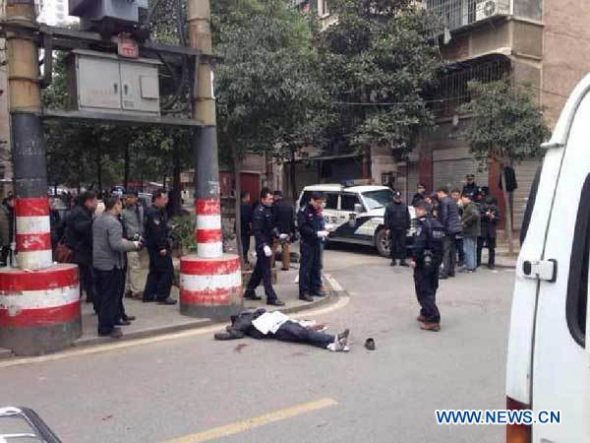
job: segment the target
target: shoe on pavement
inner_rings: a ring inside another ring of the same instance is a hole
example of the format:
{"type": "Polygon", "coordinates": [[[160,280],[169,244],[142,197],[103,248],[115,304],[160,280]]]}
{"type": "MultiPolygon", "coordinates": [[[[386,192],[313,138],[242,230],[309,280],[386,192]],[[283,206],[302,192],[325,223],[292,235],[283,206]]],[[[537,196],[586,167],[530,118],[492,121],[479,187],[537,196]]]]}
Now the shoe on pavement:
{"type": "Polygon", "coordinates": [[[303,294],[299,296],[299,299],[303,301],[309,302],[313,302],[314,300],[312,296],[308,294],[303,294]]]}
{"type": "Polygon", "coordinates": [[[124,320],[131,322],[136,320],[137,319],[136,317],[131,315],[128,315],[124,317],[124,320]]]}
{"type": "Polygon", "coordinates": [[[159,305],[165,305],[169,306],[176,305],[178,301],[170,297],[167,298],[167,299],[159,301],[158,302],[159,305]]]}
{"type": "Polygon", "coordinates": [[[425,322],[420,325],[420,329],[427,331],[436,332],[440,331],[441,328],[439,323],[438,323],[425,322]]]}
{"type": "Polygon", "coordinates": [[[267,301],[267,305],[274,306],[285,306],[285,302],[279,299],[277,299],[273,300],[267,301]]]}
{"type": "Polygon", "coordinates": [[[397,262],[396,260],[392,260],[390,264],[390,266],[394,267],[397,266],[397,262]]]}
{"type": "Polygon", "coordinates": [[[254,301],[261,301],[262,299],[263,298],[258,296],[254,293],[249,293],[251,294],[246,294],[244,295],[244,299],[254,301]]]}
{"type": "Polygon", "coordinates": [[[119,328],[114,328],[108,333],[100,333],[97,335],[104,337],[109,337],[114,339],[118,339],[122,337],[123,335],[123,333],[121,329],[119,328]]]}
{"type": "Polygon", "coordinates": [[[348,343],[348,339],[350,331],[347,329],[336,336],[333,343],[330,343],[326,348],[332,352],[348,352],[349,350],[348,343]]]}
{"type": "Polygon", "coordinates": [[[404,260],[403,260],[400,262],[400,266],[405,267],[409,267],[410,265],[404,260]]]}
{"type": "Polygon", "coordinates": [[[123,319],[115,323],[115,326],[130,326],[131,324],[131,322],[127,320],[123,320],[123,319]]]}
{"type": "Polygon", "coordinates": [[[288,271],[291,269],[287,268],[281,268],[281,271],[288,271]]]}
{"type": "Polygon", "coordinates": [[[315,297],[325,297],[327,294],[323,290],[319,289],[320,290],[313,291],[311,295],[315,297]]]}
{"type": "Polygon", "coordinates": [[[372,351],[376,350],[376,347],[375,342],[373,338],[368,338],[365,342],[364,347],[368,350],[372,351]]]}
{"type": "Polygon", "coordinates": [[[145,303],[152,303],[156,302],[155,298],[142,298],[142,302],[145,303]]]}
{"type": "Polygon", "coordinates": [[[440,276],[439,274],[439,280],[445,280],[449,278],[449,276],[445,274],[441,274],[440,276]]]}
{"type": "Polygon", "coordinates": [[[421,323],[425,323],[427,319],[426,318],[425,316],[421,315],[420,315],[417,317],[417,321],[421,323]]]}

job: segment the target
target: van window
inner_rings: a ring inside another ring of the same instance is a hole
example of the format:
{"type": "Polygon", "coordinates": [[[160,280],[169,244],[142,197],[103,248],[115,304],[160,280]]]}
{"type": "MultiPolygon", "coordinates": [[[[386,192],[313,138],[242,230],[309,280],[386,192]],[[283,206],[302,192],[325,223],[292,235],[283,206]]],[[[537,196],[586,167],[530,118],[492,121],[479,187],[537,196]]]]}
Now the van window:
{"type": "Polygon", "coordinates": [[[532,184],[524,215],[521,227],[520,238],[520,242],[522,246],[526,238],[528,231],[532,215],[536,200],[542,169],[542,164],[537,170],[532,184]]]}
{"type": "Polygon", "coordinates": [[[590,251],[590,175],[588,175],[582,189],[581,197],[577,216],[570,262],[570,268],[566,306],[566,316],[569,330],[575,341],[581,346],[585,347],[586,317],[587,311],[589,259],[590,251]]]}
{"type": "Polygon", "coordinates": [[[336,193],[327,193],[326,196],[326,209],[335,210],[339,209],[338,208],[338,194],[336,193]]]}
{"type": "Polygon", "coordinates": [[[354,211],[355,207],[356,204],[360,204],[360,202],[358,196],[354,194],[342,194],[341,199],[341,210],[346,211],[354,211]]]}

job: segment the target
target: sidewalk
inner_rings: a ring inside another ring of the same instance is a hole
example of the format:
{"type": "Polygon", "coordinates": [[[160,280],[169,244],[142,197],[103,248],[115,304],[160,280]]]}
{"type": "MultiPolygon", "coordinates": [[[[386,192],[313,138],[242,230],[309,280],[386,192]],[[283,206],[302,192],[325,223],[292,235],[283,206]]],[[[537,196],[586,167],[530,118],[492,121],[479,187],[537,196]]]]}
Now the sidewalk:
{"type": "MultiPolygon", "coordinates": [[[[125,298],[125,308],[128,315],[136,316],[137,320],[129,326],[122,328],[124,335],[121,340],[130,340],[165,334],[212,325],[217,323],[210,319],[199,319],[182,316],[179,312],[179,306],[164,306],[153,303],[144,303],[140,300],[125,298]]],[[[331,302],[338,296],[326,280],[326,288],[330,294],[323,299],[315,298],[313,303],[301,302],[298,297],[298,287],[296,280],[298,272],[295,268],[288,271],[278,271],[278,283],[274,287],[279,297],[285,302],[287,306],[280,308],[266,306],[265,300],[259,301],[244,300],[244,309],[255,309],[261,307],[269,308],[269,310],[280,310],[286,313],[294,313],[314,308],[331,302]]],[[[97,316],[93,313],[92,304],[82,302],[82,324],[83,334],[81,338],[75,342],[74,347],[82,347],[110,343],[114,340],[107,337],[98,337],[97,332],[97,316]]],[[[0,348],[0,359],[7,358],[13,356],[9,350],[0,348]]],[[[179,292],[177,287],[173,287],[171,296],[178,300],[179,292]]],[[[259,287],[256,294],[264,298],[263,287],[259,287]]]]}

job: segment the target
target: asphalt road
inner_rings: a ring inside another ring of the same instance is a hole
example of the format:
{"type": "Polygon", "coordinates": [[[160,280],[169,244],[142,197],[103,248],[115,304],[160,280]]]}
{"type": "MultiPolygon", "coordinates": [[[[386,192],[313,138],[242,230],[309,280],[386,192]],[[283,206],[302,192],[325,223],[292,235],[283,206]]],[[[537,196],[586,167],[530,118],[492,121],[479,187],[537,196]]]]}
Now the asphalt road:
{"type": "Polygon", "coordinates": [[[260,443],[373,442],[499,443],[505,434],[502,427],[463,426],[443,427],[435,425],[434,410],[445,408],[504,408],[505,356],[513,273],[507,270],[466,275],[442,283],[439,298],[443,329],[439,334],[420,331],[415,320],[418,312],[410,269],[390,268],[387,261],[366,250],[340,247],[326,252],[326,269],[351,295],[331,311],[316,317],[337,331],[350,326],[353,336],[352,352],[340,355],[305,346],[248,339],[235,342],[214,342],[211,331],[181,335],[172,340],[150,342],[97,353],[86,352],[64,358],[10,367],[0,367],[0,405],[25,405],[35,408],[65,442],[81,443],[186,442],[260,443]],[[374,337],[378,349],[372,353],[361,346],[367,337],[374,337]]]}

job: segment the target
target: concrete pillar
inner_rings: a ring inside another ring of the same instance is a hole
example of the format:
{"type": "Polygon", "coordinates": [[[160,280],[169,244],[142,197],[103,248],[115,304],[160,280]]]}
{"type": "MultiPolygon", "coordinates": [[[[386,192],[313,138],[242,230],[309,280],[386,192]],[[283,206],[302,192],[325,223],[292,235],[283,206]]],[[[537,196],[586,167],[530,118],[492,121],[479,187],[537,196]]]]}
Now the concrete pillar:
{"type": "Polygon", "coordinates": [[[38,355],[69,347],[81,334],[81,320],[78,269],[73,265],[53,266],[51,244],[45,145],[42,124],[40,118],[41,106],[40,77],[36,39],[37,26],[34,0],[9,0],[6,7],[6,23],[19,26],[18,32],[12,31],[7,32],[8,75],[10,103],[11,134],[16,202],[15,208],[16,222],[16,235],[15,242],[18,269],[0,268],[0,346],[8,348],[18,355],[38,355]]]}
{"type": "MultiPolygon", "coordinates": [[[[243,308],[240,258],[236,255],[224,254],[222,230],[215,100],[213,86],[213,67],[205,56],[200,62],[195,76],[196,84],[193,106],[194,118],[203,125],[194,132],[193,141],[195,164],[195,206],[197,225],[195,234],[198,247],[197,256],[182,257],[180,271],[180,314],[194,317],[223,318],[239,312],[243,308]]],[[[188,9],[189,32],[191,47],[199,50],[205,55],[211,55],[212,50],[209,0],[189,0],[188,9]]]]}

